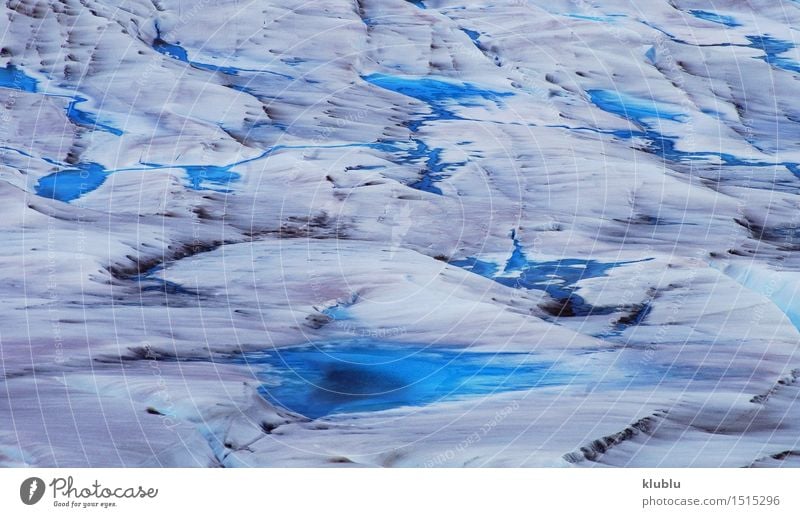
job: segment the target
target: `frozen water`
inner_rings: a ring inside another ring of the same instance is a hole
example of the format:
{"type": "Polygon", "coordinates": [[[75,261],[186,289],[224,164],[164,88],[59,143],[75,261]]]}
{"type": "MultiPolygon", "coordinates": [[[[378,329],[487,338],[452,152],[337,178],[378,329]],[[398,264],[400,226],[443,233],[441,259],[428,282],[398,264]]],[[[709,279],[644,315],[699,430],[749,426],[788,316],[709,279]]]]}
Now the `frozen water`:
{"type": "MultiPolygon", "coordinates": [[[[267,70],[240,68],[229,66],[216,65],[212,63],[207,63],[190,60],[188,53],[184,48],[177,44],[165,42],[159,35],[153,42],[153,49],[158,52],[164,55],[190,65],[195,68],[208,71],[217,72],[228,75],[236,75],[249,72],[266,73],[289,79],[293,78],[289,75],[267,70]]],[[[305,61],[298,58],[292,58],[284,61],[287,64],[294,66],[305,61]]],[[[234,86],[235,88],[244,89],[244,87],[238,86],[234,86]]]]}
{"type": "MultiPolygon", "coordinates": [[[[102,186],[110,174],[129,171],[152,171],[155,175],[159,169],[165,169],[170,167],[157,164],[141,164],[137,167],[132,167],[113,170],[106,170],[98,163],[80,163],[73,169],[69,168],[52,173],[39,179],[35,188],[35,193],[40,196],[66,202],[74,201],[102,186]]],[[[230,191],[231,184],[239,179],[239,174],[230,170],[235,164],[227,166],[199,165],[185,165],[176,167],[185,171],[187,179],[187,186],[194,190],[207,190],[226,193],[230,191]]]]}
{"type": "Polygon", "coordinates": [[[8,88],[30,92],[36,92],[37,88],[37,80],[26,75],[22,70],[11,64],[6,64],[5,68],[0,68],[0,87],[8,88]]]}
{"type": "Polygon", "coordinates": [[[35,192],[40,196],[66,202],[72,201],[100,187],[106,180],[108,173],[102,166],[96,163],[81,164],[75,169],[65,169],[40,178],[37,183],[35,192]]]}
{"type": "Polygon", "coordinates": [[[181,166],[186,172],[189,179],[189,184],[192,189],[199,190],[207,189],[222,192],[229,192],[230,183],[236,181],[240,176],[236,173],[231,171],[229,167],[225,167],[204,165],[181,166]]]}
{"type": "Polygon", "coordinates": [[[176,0],[84,3],[19,0],[0,15],[0,177],[4,320],[1,333],[0,464],[48,466],[321,466],[344,461],[369,466],[563,466],[567,465],[678,466],[790,465],[785,451],[798,451],[800,232],[800,110],[797,106],[800,10],[798,2],[687,2],[458,1],[212,2],[198,8],[176,0]],[[457,446],[489,421],[494,430],[463,450],[457,446]]]}
{"type": "Polygon", "coordinates": [[[715,23],[721,24],[730,27],[738,27],[742,25],[736,21],[734,17],[704,10],[695,10],[689,10],[689,13],[698,18],[715,23]]]}
{"type": "MultiPolygon", "coordinates": [[[[452,261],[451,264],[491,279],[503,285],[516,289],[532,289],[544,291],[557,300],[569,301],[571,314],[609,314],[611,309],[600,307],[593,307],[577,294],[578,285],[581,281],[606,276],[612,269],[641,261],[602,262],[595,260],[564,258],[553,260],[532,260],[528,259],[522,246],[516,237],[516,232],[512,231],[513,250],[504,264],[483,260],[473,257],[452,261]]],[[[645,306],[627,321],[627,325],[635,325],[642,322],[649,312],[649,306],[645,306]]],[[[640,261],[653,260],[646,257],[640,261]]]]}
{"type": "Polygon", "coordinates": [[[104,131],[120,137],[123,133],[122,131],[110,125],[98,122],[97,117],[89,112],[81,110],[76,107],[78,104],[88,101],[85,98],[78,96],[68,104],[66,111],[67,117],[77,125],[87,126],[90,129],[98,131],[104,131]]]}
{"type": "Polygon", "coordinates": [[[263,395],[272,403],[311,418],[317,418],[340,413],[384,410],[406,406],[416,406],[453,399],[565,384],[576,379],[576,374],[560,370],[553,364],[525,354],[503,353],[478,353],[460,350],[376,342],[316,344],[312,346],[246,354],[240,359],[267,383],[260,388],[263,395]]]}
{"type": "Polygon", "coordinates": [[[366,81],[381,87],[428,103],[433,111],[431,119],[435,120],[459,118],[453,111],[453,106],[476,106],[475,102],[479,99],[499,102],[501,98],[514,95],[510,92],[497,92],[469,83],[450,81],[429,77],[405,77],[382,74],[372,74],[364,77],[366,81]]]}
{"type": "Polygon", "coordinates": [[[592,102],[602,109],[629,119],[645,126],[648,120],[657,119],[664,119],[682,122],[686,120],[686,115],[680,112],[677,107],[662,103],[650,98],[638,97],[614,90],[588,90],[587,92],[592,102]]]}
{"type": "Polygon", "coordinates": [[[773,66],[780,69],[792,72],[800,73],[800,62],[782,55],[795,48],[795,46],[791,41],[786,41],[763,35],[757,36],[746,36],[751,43],[751,47],[764,51],[765,55],[763,60],[773,66]]]}

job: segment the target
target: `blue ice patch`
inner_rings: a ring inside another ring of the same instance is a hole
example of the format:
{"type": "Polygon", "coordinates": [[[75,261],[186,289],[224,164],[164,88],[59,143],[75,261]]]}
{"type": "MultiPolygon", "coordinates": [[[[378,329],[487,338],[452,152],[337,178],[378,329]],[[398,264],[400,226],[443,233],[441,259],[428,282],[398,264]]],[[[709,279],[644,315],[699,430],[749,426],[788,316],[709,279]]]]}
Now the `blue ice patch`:
{"type": "Polygon", "coordinates": [[[194,190],[208,190],[226,193],[231,192],[228,185],[240,179],[239,174],[230,170],[235,164],[225,166],[203,165],[182,165],[168,166],[152,163],[143,163],[139,166],[109,170],[98,163],[80,163],[73,168],[66,168],[43,177],[38,181],[35,187],[35,193],[40,196],[65,202],[73,201],[99,188],[111,174],[128,171],[153,171],[172,167],[182,169],[186,172],[188,182],[187,186],[194,190]]]}
{"type": "Polygon", "coordinates": [[[646,52],[645,55],[646,59],[652,64],[655,64],[656,60],[656,50],[655,46],[651,46],[646,52]]]}
{"type": "Polygon", "coordinates": [[[38,81],[35,79],[27,75],[20,69],[14,65],[8,64],[4,68],[0,68],[0,87],[8,88],[32,93],[36,93],[38,81]]]}
{"type": "Polygon", "coordinates": [[[231,192],[228,189],[230,183],[240,179],[240,175],[230,170],[232,166],[193,165],[187,166],[180,166],[187,174],[189,181],[189,187],[195,190],[215,190],[221,192],[231,192]]]}
{"type": "Polygon", "coordinates": [[[430,77],[405,77],[377,73],[362,77],[364,80],[379,87],[405,95],[427,103],[433,112],[432,116],[423,120],[448,119],[455,119],[459,118],[450,110],[454,105],[475,106],[473,99],[481,99],[491,101],[499,104],[501,98],[514,95],[510,92],[499,92],[486,89],[470,83],[447,81],[430,77]]]}
{"type": "Polygon", "coordinates": [[[591,102],[603,110],[612,113],[641,124],[645,124],[647,119],[663,119],[681,122],[686,122],[687,116],[678,110],[676,106],[647,98],[638,97],[614,90],[600,89],[586,90],[591,102]]]}
{"type": "Polygon", "coordinates": [[[615,308],[602,308],[590,306],[577,292],[578,283],[584,280],[606,276],[610,270],[622,266],[652,260],[652,257],[639,260],[603,262],[592,259],[565,258],[554,260],[538,261],[529,259],[513,230],[510,235],[512,240],[512,251],[502,267],[496,263],[472,257],[450,261],[450,264],[490,279],[503,285],[516,289],[540,290],[546,292],[554,299],[569,302],[574,315],[607,314],[614,312],[615,308]]]}
{"type": "Polygon", "coordinates": [[[277,349],[263,352],[248,353],[234,361],[247,364],[264,383],[259,391],[265,399],[272,403],[311,418],[344,413],[385,410],[405,406],[419,406],[442,401],[543,387],[565,385],[576,379],[579,375],[558,368],[551,362],[542,360],[531,354],[472,352],[461,349],[441,348],[419,345],[399,345],[377,341],[356,341],[277,349]]]}
{"type": "Polygon", "coordinates": [[[750,43],[749,47],[761,50],[766,54],[760,58],[773,67],[791,72],[800,73],[800,63],[792,59],[780,56],[782,54],[796,47],[792,42],[774,38],[767,36],[759,35],[761,36],[746,36],[750,43]]]}
{"type": "Polygon", "coordinates": [[[406,95],[431,104],[437,104],[448,101],[458,101],[471,98],[482,98],[488,100],[495,101],[502,97],[514,95],[513,93],[492,91],[467,82],[455,82],[427,77],[405,77],[377,73],[362,77],[367,81],[380,87],[406,95]]]}
{"type": "Polygon", "coordinates": [[[109,173],[100,165],[96,163],[78,164],[75,169],[66,169],[52,173],[39,179],[35,187],[36,195],[65,202],[70,202],[96,189],[103,184],[109,173]]]}
{"type": "Polygon", "coordinates": [[[464,28],[460,29],[469,37],[474,44],[480,48],[480,44],[479,41],[480,37],[480,33],[476,31],[464,28]]]}
{"type": "Polygon", "coordinates": [[[689,13],[697,18],[707,21],[724,25],[728,27],[738,27],[742,25],[736,21],[734,17],[703,10],[690,10],[689,13]]]}

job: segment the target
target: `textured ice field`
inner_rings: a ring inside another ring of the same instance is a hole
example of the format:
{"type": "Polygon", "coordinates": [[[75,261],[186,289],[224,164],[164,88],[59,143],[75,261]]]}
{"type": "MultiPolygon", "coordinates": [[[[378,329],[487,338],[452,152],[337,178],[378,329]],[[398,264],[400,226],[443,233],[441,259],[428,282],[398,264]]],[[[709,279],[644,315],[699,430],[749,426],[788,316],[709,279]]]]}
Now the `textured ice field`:
{"type": "Polygon", "coordinates": [[[259,0],[7,0],[2,7],[0,63],[0,264],[0,466],[800,466],[800,46],[800,2],[793,1],[435,0],[259,0]]]}

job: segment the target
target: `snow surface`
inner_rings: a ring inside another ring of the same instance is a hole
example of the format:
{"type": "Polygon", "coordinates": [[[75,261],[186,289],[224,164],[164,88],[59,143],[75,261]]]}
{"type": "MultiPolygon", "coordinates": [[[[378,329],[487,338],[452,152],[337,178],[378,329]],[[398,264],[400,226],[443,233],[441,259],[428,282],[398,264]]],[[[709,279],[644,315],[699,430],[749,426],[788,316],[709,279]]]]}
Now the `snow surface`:
{"type": "Polygon", "coordinates": [[[798,102],[800,4],[788,1],[697,1],[461,0],[202,1],[6,1],[0,21],[0,196],[3,202],[0,349],[0,466],[797,466],[800,455],[800,229],[800,109],[798,102]]]}

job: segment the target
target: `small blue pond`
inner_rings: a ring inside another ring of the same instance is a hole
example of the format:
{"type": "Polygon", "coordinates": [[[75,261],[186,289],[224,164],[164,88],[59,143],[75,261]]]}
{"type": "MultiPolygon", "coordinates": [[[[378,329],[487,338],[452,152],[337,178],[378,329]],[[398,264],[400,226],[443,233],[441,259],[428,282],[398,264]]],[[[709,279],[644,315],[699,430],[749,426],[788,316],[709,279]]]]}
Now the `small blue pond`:
{"type": "Polygon", "coordinates": [[[55,172],[40,179],[35,187],[36,194],[40,196],[66,202],[72,201],[100,187],[106,180],[108,173],[102,166],[96,163],[84,163],[77,166],[73,169],[67,169],[55,172]]]}
{"type": "Polygon", "coordinates": [[[230,170],[233,165],[227,166],[195,165],[181,167],[186,171],[189,181],[189,187],[194,190],[213,190],[219,192],[227,193],[231,191],[227,188],[231,183],[240,179],[240,175],[230,170]]]}
{"type": "MultiPolygon", "coordinates": [[[[405,160],[411,162],[421,157],[414,153],[419,146],[409,147],[408,143],[381,142],[325,145],[304,145],[292,146],[278,145],[267,149],[255,157],[244,159],[225,165],[171,165],[155,163],[140,163],[139,166],[116,169],[106,169],[95,163],[85,163],[69,166],[47,159],[48,162],[65,168],[40,179],[36,186],[35,190],[38,195],[67,202],[77,199],[101,186],[110,174],[128,171],[155,171],[161,169],[174,168],[183,169],[186,174],[188,188],[195,190],[206,190],[224,193],[231,193],[231,184],[240,180],[240,174],[232,170],[235,167],[266,158],[279,151],[286,149],[326,149],[359,147],[375,149],[390,153],[403,153],[405,160]]],[[[443,170],[444,166],[455,164],[443,164],[441,169],[433,167],[435,171],[443,170]]]]}
{"type": "MultiPolygon", "coordinates": [[[[165,165],[144,163],[139,167],[134,167],[110,170],[106,169],[99,163],[80,163],[71,168],[57,171],[39,179],[35,187],[36,195],[65,202],[74,201],[102,186],[110,174],[127,171],[139,171],[164,169],[170,167],[165,165]]],[[[185,170],[188,182],[187,187],[193,190],[207,190],[225,193],[230,193],[229,184],[240,179],[239,174],[230,170],[234,165],[224,166],[202,165],[187,165],[174,167],[185,170]]]]}
{"type": "Polygon", "coordinates": [[[34,93],[37,89],[37,80],[27,75],[21,70],[15,66],[8,63],[5,68],[0,68],[0,87],[9,88],[34,93]]]}
{"type": "Polygon", "coordinates": [[[234,361],[250,365],[263,383],[260,392],[270,402],[311,418],[341,413],[384,410],[405,406],[419,406],[439,401],[540,387],[564,385],[573,381],[577,374],[560,370],[551,363],[523,353],[481,353],[454,349],[360,341],[281,349],[267,352],[248,353],[234,361]]]}

